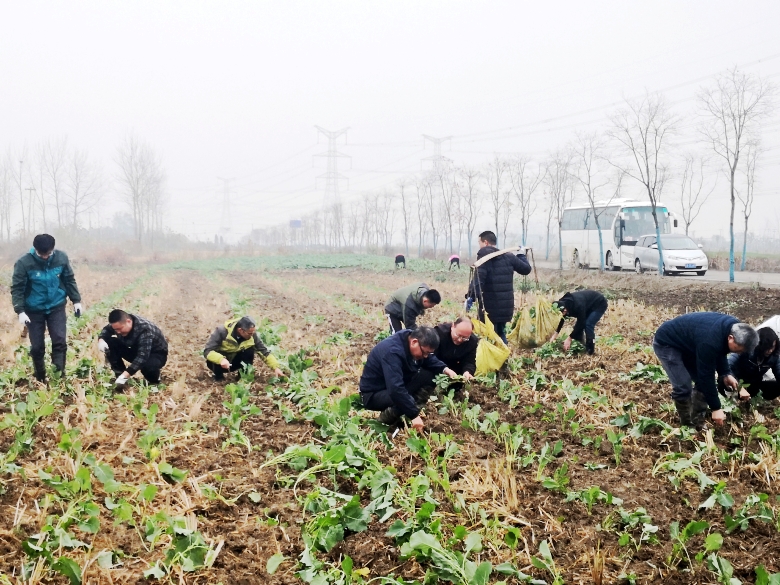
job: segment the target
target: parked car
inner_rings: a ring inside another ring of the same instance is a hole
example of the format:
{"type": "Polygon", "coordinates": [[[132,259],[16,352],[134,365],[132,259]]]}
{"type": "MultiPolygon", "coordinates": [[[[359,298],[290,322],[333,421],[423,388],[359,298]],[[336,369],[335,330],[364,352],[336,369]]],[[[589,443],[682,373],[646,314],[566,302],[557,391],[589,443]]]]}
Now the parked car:
{"type": "MultiPolygon", "coordinates": [[[[687,235],[679,234],[662,234],[661,240],[663,255],[663,274],[676,274],[686,272],[694,272],[701,276],[705,275],[708,267],[708,258],[698,245],[687,235]]],[[[634,264],[636,272],[640,274],[646,270],[658,270],[658,248],[656,235],[652,234],[639,237],[634,250],[634,264]]]]}

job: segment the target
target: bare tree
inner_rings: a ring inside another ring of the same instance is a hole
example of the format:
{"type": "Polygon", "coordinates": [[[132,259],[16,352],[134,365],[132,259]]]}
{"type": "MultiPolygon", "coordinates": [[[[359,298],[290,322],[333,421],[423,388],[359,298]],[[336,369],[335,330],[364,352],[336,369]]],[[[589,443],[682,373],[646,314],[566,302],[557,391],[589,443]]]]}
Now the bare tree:
{"type": "Polygon", "coordinates": [[[546,164],[546,170],[544,178],[554,215],[558,225],[559,245],[559,270],[563,269],[562,226],[564,209],[572,203],[574,193],[570,170],[572,162],[570,151],[557,151],[551,154],[546,164]]]}
{"type": "Polygon", "coordinates": [[[403,223],[403,232],[405,256],[409,258],[409,237],[411,229],[412,219],[412,205],[409,180],[403,178],[398,184],[401,206],[401,212],[403,223]]]}
{"type": "Polygon", "coordinates": [[[8,156],[0,158],[0,239],[5,239],[5,241],[10,241],[11,235],[11,213],[13,194],[13,173],[8,156]]]}
{"type": "Polygon", "coordinates": [[[746,143],[759,138],[760,121],[771,113],[774,90],[773,85],[757,75],[742,72],[735,67],[718,76],[712,85],[701,89],[697,96],[704,122],[701,129],[704,140],[725,163],[730,185],[730,237],[729,278],[733,283],[735,266],[734,251],[735,244],[734,227],[734,220],[736,201],[736,188],[735,181],[742,148],[746,143]]]}
{"type": "Polygon", "coordinates": [[[443,222],[446,227],[446,221],[442,221],[443,217],[441,206],[441,201],[437,195],[435,185],[435,177],[430,174],[424,177],[421,181],[422,187],[422,193],[429,227],[429,231],[432,240],[433,258],[436,259],[437,253],[437,246],[440,235],[440,227],[443,222]]]}
{"type": "Polygon", "coordinates": [[[450,164],[446,162],[440,162],[434,166],[430,176],[432,188],[435,184],[435,189],[440,194],[439,205],[442,211],[441,218],[441,222],[444,228],[445,236],[449,242],[450,254],[453,254],[453,238],[456,215],[453,203],[454,195],[453,182],[453,170],[450,164]]]}
{"type": "Polygon", "coordinates": [[[626,101],[626,106],[613,114],[607,134],[617,146],[622,157],[610,162],[626,175],[641,183],[645,189],[648,197],[655,226],[659,256],[658,265],[659,276],[664,275],[663,262],[663,254],[657,210],[658,203],[666,178],[666,151],[676,120],[670,112],[662,94],[648,94],[643,99],[636,101],[626,101]]]}
{"type": "Polygon", "coordinates": [[[508,162],[510,183],[518,205],[521,224],[521,245],[526,246],[530,218],[536,209],[537,202],[533,195],[541,183],[544,176],[542,165],[537,165],[536,169],[532,169],[530,159],[525,156],[519,155],[508,162]]]}
{"type": "Polygon", "coordinates": [[[68,215],[68,222],[74,229],[78,229],[80,217],[98,205],[105,191],[105,179],[101,167],[94,161],[90,160],[86,151],[74,149],[70,158],[67,171],[67,184],[68,188],[62,195],[68,215]]]}
{"type": "Polygon", "coordinates": [[[742,205],[742,210],[744,221],[743,246],[740,271],[745,271],[746,265],[748,226],[749,218],[752,212],[752,207],[754,199],[755,175],[758,157],[761,155],[761,148],[757,142],[751,142],[746,145],[745,166],[745,195],[741,196],[738,191],[736,194],[742,205]]]}
{"type": "Polygon", "coordinates": [[[605,260],[601,219],[601,215],[605,212],[608,202],[597,209],[596,204],[597,195],[601,188],[607,185],[609,181],[604,176],[600,164],[603,159],[603,142],[597,133],[578,133],[571,147],[573,153],[571,171],[572,177],[579,185],[587,196],[598,232],[599,242],[599,271],[604,272],[605,260]]]}
{"type": "Polygon", "coordinates": [[[481,184],[483,180],[483,175],[478,169],[471,167],[463,167],[459,172],[462,183],[459,193],[461,199],[463,203],[463,214],[468,242],[468,257],[472,258],[472,248],[475,228],[481,209],[483,201],[483,195],[480,189],[481,184]]]}
{"type": "Polygon", "coordinates": [[[149,145],[142,142],[136,135],[129,134],[117,149],[117,156],[115,160],[119,168],[118,181],[132,214],[134,222],[134,233],[137,240],[142,241],[149,231],[161,224],[161,216],[164,206],[164,194],[165,172],[160,158],[149,145]]]}
{"type": "MultiPolygon", "coordinates": [[[[490,198],[491,208],[491,216],[494,222],[496,236],[500,234],[499,226],[501,219],[506,207],[509,202],[510,190],[506,187],[508,166],[506,160],[496,154],[491,162],[487,164],[486,174],[490,198]]],[[[507,244],[501,240],[502,247],[507,244]]]]}
{"type": "Polygon", "coordinates": [[[44,171],[47,176],[50,187],[56,215],[57,217],[57,226],[62,227],[66,219],[66,215],[63,202],[66,175],[66,171],[68,152],[67,137],[63,137],[55,140],[50,139],[43,143],[40,148],[44,171]]]}
{"type": "Polygon", "coordinates": [[[705,189],[707,160],[702,157],[698,157],[688,152],[684,157],[684,166],[681,177],[680,188],[680,199],[683,221],[685,225],[685,234],[689,236],[689,228],[700,213],[704,205],[716,187],[717,182],[715,180],[709,190],[705,189]]]}
{"type": "Polygon", "coordinates": [[[426,209],[425,198],[425,191],[423,179],[417,179],[415,182],[416,196],[416,205],[418,229],[418,258],[422,257],[422,251],[424,243],[425,226],[428,218],[426,209]]]}

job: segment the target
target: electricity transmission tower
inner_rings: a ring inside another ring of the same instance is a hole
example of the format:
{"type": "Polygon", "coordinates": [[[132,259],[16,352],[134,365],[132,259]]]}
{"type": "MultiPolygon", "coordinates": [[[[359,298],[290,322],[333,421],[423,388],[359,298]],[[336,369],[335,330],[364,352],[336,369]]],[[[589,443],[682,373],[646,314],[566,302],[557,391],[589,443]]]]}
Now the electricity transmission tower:
{"type": "Polygon", "coordinates": [[[225,234],[229,232],[231,227],[232,222],[230,204],[230,199],[231,193],[230,182],[235,180],[235,178],[228,178],[216,177],[224,183],[223,192],[223,197],[221,210],[222,210],[220,226],[220,234],[225,234]]]}
{"type": "Polygon", "coordinates": [[[434,172],[439,171],[441,167],[445,166],[453,161],[441,154],[441,146],[443,141],[451,141],[451,136],[440,138],[433,137],[425,134],[423,135],[424,141],[424,148],[427,141],[432,141],[434,148],[434,155],[422,159],[422,164],[429,160],[432,163],[434,172]]]}
{"type": "Polygon", "coordinates": [[[323,157],[327,157],[327,161],[326,172],[316,178],[318,186],[324,178],[325,186],[325,201],[327,205],[339,203],[341,186],[342,182],[347,184],[348,178],[338,172],[338,161],[340,157],[352,160],[350,156],[338,152],[337,145],[338,140],[343,134],[346,145],[346,134],[349,128],[345,128],[335,131],[329,131],[319,126],[315,126],[319,133],[328,138],[328,151],[313,156],[323,157]]]}

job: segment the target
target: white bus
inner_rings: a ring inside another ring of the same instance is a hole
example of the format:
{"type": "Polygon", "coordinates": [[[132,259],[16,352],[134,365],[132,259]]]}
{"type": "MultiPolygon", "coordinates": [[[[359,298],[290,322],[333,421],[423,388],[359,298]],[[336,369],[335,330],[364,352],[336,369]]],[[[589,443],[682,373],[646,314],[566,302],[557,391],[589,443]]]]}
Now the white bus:
{"type": "MultiPolygon", "coordinates": [[[[612,270],[634,269],[634,248],[640,236],[656,233],[650,204],[646,201],[616,199],[608,202],[598,202],[594,205],[602,235],[605,267],[612,270]]],[[[599,267],[599,234],[593,210],[590,205],[577,205],[565,209],[562,217],[561,236],[564,262],[570,262],[573,267],[599,267]]],[[[658,204],[656,208],[661,234],[675,233],[679,222],[664,204],[658,204]]]]}

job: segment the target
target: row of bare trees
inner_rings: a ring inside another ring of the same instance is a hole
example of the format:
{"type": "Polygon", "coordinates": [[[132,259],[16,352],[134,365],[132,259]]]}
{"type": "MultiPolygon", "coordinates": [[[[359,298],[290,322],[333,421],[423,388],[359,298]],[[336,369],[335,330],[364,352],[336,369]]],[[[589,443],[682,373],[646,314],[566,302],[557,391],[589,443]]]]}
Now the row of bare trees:
{"type": "Polygon", "coordinates": [[[628,100],[610,115],[602,131],[576,134],[570,142],[537,161],[526,155],[495,155],[479,167],[449,164],[439,159],[427,172],[403,179],[391,189],[364,195],[356,201],[331,203],[303,218],[302,228],[275,227],[257,233],[260,242],[297,243],[314,247],[391,249],[400,237],[407,256],[416,243],[417,255],[428,249],[435,256],[460,251],[464,238],[471,257],[476,226],[493,229],[503,246],[510,234],[526,245],[531,230],[539,233],[540,218],[546,220],[546,256],[551,248],[551,236],[557,226],[560,266],[563,262],[560,234],[564,209],[575,201],[590,205],[599,234],[601,269],[605,269],[602,230],[598,202],[603,203],[625,195],[646,200],[652,209],[657,235],[660,231],[656,210],[661,200],[679,209],[686,234],[717,187],[718,178],[727,180],[730,207],[731,279],[734,271],[734,222],[739,202],[744,226],[743,268],[761,150],[760,135],[762,121],[772,112],[774,89],[766,80],[733,67],[697,91],[695,110],[684,117],[673,111],[663,95],[648,93],[640,99],[628,100]]]}
{"type": "Polygon", "coordinates": [[[125,204],[134,218],[136,240],[141,240],[154,230],[161,230],[165,208],[165,172],[161,158],[151,147],[133,135],[128,135],[117,149],[115,159],[117,170],[113,179],[105,170],[101,162],[86,151],[70,144],[66,137],[43,141],[31,148],[8,149],[0,158],[0,240],[9,241],[16,236],[26,236],[36,231],[71,230],[95,226],[107,217],[99,211],[113,199],[125,204]]]}

